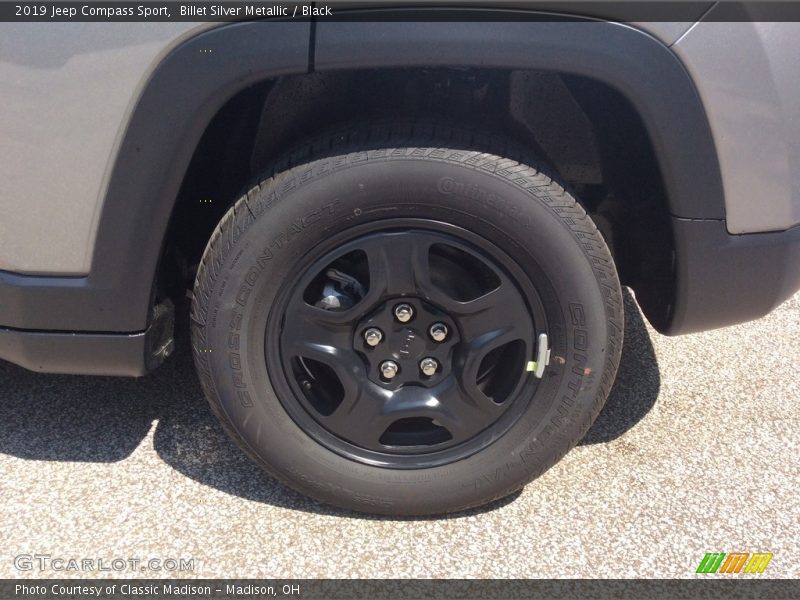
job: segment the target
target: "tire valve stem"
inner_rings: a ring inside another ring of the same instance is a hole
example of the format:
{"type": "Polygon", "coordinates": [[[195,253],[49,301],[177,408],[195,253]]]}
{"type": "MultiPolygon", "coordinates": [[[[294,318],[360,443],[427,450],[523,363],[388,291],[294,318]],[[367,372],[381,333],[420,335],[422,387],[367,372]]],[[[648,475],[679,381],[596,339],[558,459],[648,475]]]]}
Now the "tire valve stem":
{"type": "Polygon", "coordinates": [[[533,372],[534,376],[541,379],[544,373],[545,368],[550,362],[550,358],[551,350],[548,346],[548,338],[547,334],[543,333],[538,336],[537,352],[535,361],[529,361],[526,366],[526,371],[533,372]]]}

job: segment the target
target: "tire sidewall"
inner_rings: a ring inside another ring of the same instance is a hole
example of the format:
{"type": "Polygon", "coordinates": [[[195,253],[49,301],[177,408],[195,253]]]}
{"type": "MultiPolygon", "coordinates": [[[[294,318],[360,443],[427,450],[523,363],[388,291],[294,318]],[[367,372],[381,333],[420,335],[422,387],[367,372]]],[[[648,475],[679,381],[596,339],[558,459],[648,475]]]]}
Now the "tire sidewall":
{"type": "Polygon", "coordinates": [[[587,218],[583,231],[571,197],[554,195],[546,177],[539,175],[541,185],[531,185],[531,168],[527,178],[475,168],[462,163],[421,156],[382,156],[367,152],[322,159],[290,170],[270,180],[247,199],[252,218],[221,258],[211,288],[203,332],[215,402],[244,445],[273,473],[307,493],[328,502],[370,512],[414,514],[451,511],[477,505],[508,494],[550,467],[582,437],[601,407],[615,369],[608,354],[620,320],[619,290],[606,247],[587,218]],[[296,425],[279,402],[266,365],[265,334],[270,313],[286,285],[298,277],[297,266],[305,254],[338,233],[375,219],[421,218],[454,224],[488,238],[531,274],[547,313],[551,363],[537,389],[534,410],[527,410],[499,440],[471,457],[442,466],[412,470],[378,468],[348,459],[320,445],[296,425]]]}

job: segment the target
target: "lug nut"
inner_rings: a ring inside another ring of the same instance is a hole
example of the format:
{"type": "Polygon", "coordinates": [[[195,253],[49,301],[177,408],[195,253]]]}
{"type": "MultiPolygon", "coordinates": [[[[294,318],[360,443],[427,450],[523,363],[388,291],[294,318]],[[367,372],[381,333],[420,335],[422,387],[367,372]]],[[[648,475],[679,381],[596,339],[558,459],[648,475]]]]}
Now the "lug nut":
{"type": "Polygon", "coordinates": [[[403,323],[408,322],[413,316],[413,307],[408,304],[398,304],[394,309],[394,313],[397,320],[403,323]]]}
{"type": "Polygon", "coordinates": [[[429,333],[432,339],[437,342],[442,342],[446,340],[448,332],[447,326],[443,323],[434,323],[429,329],[429,333]]]}
{"type": "Polygon", "coordinates": [[[420,368],[423,374],[427,376],[433,376],[436,372],[438,368],[438,362],[434,359],[429,357],[423,359],[420,363],[420,368]]]}
{"type": "Polygon", "coordinates": [[[368,346],[373,347],[377,346],[381,342],[383,338],[383,334],[380,329],[374,327],[367,329],[364,333],[364,339],[368,346]]]}
{"type": "Polygon", "coordinates": [[[384,361],[380,366],[381,373],[385,379],[390,380],[394,378],[397,374],[399,370],[398,366],[395,362],[391,361],[384,361]]]}

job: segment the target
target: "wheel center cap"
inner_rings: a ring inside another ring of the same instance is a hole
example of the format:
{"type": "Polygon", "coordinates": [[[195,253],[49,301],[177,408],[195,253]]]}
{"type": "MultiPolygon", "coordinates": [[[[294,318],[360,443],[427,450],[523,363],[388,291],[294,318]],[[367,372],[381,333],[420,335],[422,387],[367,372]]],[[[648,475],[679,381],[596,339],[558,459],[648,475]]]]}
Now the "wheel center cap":
{"type": "Polygon", "coordinates": [[[457,327],[453,319],[443,311],[418,298],[406,297],[398,299],[385,301],[356,326],[353,339],[354,349],[366,360],[370,380],[393,392],[404,385],[434,386],[450,373],[454,350],[460,340],[457,327]],[[436,336],[440,339],[433,339],[436,329],[447,332],[436,336]]]}
{"type": "Polygon", "coordinates": [[[398,360],[423,358],[428,345],[422,334],[411,328],[404,328],[395,335],[389,335],[390,346],[390,351],[398,360]]]}

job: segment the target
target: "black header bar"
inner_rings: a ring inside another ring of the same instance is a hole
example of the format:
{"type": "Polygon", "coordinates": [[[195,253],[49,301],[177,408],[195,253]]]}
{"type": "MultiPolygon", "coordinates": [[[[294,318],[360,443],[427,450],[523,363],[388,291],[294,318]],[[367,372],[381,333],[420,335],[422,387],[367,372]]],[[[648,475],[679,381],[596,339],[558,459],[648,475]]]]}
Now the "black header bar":
{"type": "Polygon", "coordinates": [[[624,22],[653,21],[693,22],[699,19],[719,21],[800,21],[800,1],[792,0],[776,1],[721,2],[711,11],[712,2],[644,0],[599,1],[457,1],[423,2],[398,0],[378,2],[264,2],[244,0],[212,2],[206,1],[124,1],[16,2],[0,1],[0,22],[226,22],[269,19],[310,19],[340,21],[506,21],[573,20],[576,16],[624,22]]]}

